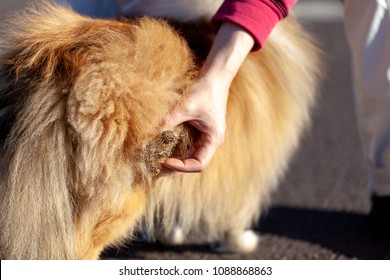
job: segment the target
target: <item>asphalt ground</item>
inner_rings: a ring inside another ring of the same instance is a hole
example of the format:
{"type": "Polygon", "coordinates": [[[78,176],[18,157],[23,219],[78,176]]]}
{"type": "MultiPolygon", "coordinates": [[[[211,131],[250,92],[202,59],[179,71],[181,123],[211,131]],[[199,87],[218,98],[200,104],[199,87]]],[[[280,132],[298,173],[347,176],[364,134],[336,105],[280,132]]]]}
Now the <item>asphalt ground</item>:
{"type": "MultiPolygon", "coordinates": [[[[210,250],[209,246],[190,246],[172,247],[136,241],[122,248],[108,251],[103,255],[104,259],[206,259],[214,260],[227,259],[300,259],[304,260],[313,259],[327,260],[332,259],[390,259],[390,237],[371,229],[368,223],[368,215],[370,208],[369,192],[366,187],[366,179],[365,165],[362,157],[355,118],[350,71],[350,59],[342,22],[342,6],[338,0],[300,0],[294,10],[308,29],[314,33],[322,45],[326,56],[327,74],[321,88],[320,98],[313,115],[313,127],[303,140],[301,147],[292,162],[289,171],[272,197],[272,206],[254,229],[262,236],[259,248],[251,254],[217,254],[210,250]]],[[[11,11],[24,6],[27,1],[19,0],[1,0],[0,5],[0,18],[11,11]]]]}

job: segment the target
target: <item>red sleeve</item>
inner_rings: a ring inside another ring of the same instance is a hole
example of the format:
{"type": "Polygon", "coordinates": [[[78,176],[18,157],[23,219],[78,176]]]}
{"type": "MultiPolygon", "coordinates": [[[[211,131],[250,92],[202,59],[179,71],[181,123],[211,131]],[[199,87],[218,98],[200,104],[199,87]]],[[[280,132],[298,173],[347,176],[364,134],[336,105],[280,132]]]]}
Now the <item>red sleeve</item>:
{"type": "Polygon", "coordinates": [[[297,2],[297,0],[225,0],[217,12],[211,20],[212,25],[216,28],[218,28],[224,20],[238,25],[247,30],[248,33],[251,34],[255,41],[255,45],[253,50],[257,50],[262,47],[274,27],[278,22],[289,14],[291,6],[297,2]]]}

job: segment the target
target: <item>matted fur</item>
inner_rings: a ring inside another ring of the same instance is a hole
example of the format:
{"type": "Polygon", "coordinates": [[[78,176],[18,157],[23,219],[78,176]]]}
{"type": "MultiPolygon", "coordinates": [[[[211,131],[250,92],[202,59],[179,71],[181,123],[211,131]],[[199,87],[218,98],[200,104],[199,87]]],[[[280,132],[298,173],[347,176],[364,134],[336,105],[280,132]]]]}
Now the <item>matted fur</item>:
{"type": "MultiPolygon", "coordinates": [[[[3,26],[1,37],[0,96],[1,145],[2,153],[0,165],[0,259],[96,259],[104,247],[119,242],[131,234],[143,216],[149,236],[167,241],[175,226],[179,225],[185,234],[200,234],[202,242],[222,238],[225,233],[244,230],[256,220],[297,147],[302,133],[310,122],[310,109],[314,103],[318,65],[317,52],[304,32],[293,19],[286,20],[277,27],[261,52],[251,54],[241,68],[232,85],[228,104],[226,140],[205,172],[198,174],[171,175],[157,176],[159,163],[172,154],[177,155],[189,148],[192,144],[192,131],[182,126],[164,133],[159,126],[162,118],[184,98],[187,89],[194,81],[196,70],[187,42],[164,21],[145,18],[128,22],[93,19],[78,15],[68,9],[41,3],[38,8],[31,8],[3,26]]],[[[205,34],[196,43],[208,46],[213,35],[205,34]]]]}

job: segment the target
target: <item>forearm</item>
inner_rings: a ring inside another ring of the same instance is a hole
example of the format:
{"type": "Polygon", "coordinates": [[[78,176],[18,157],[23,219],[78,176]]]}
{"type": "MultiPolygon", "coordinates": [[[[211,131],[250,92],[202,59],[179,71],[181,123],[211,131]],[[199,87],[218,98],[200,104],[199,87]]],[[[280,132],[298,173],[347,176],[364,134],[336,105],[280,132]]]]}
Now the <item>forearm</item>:
{"type": "Polygon", "coordinates": [[[200,78],[215,79],[223,81],[230,84],[244,60],[253,47],[254,43],[254,39],[241,27],[231,23],[226,22],[221,25],[211,49],[201,71],[200,78]]]}
{"type": "Polygon", "coordinates": [[[298,0],[225,0],[219,10],[213,17],[211,21],[213,26],[217,28],[224,22],[230,22],[242,27],[254,38],[255,44],[252,50],[257,50],[263,47],[269,35],[276,24],[290,13],[291,8],[298,0]]]}

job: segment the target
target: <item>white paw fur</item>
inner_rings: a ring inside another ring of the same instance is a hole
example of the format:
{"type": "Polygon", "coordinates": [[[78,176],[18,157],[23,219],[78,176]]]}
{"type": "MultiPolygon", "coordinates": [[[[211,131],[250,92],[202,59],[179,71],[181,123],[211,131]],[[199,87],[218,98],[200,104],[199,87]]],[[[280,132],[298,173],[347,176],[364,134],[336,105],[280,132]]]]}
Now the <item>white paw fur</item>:
{"type": "Polygon", "coordinates": [[[260,236],[251,230],[244,230],[246,231],[232,232],[228,232],[225,238],[219,246],[215,247],[215,251],[219,252],[241,253],[249,253],[254,251],[257,247],[260,241],[260,236]]]}
{"type": "Polygon", "coordinates": [[[183,231],[181,227],[179,226],[175,226],[173,230],[170,235],[166,241],[166,243],[170,244],[171,245],[179,245],[183,244],[185,240],[185,236],[183,231]]]}

